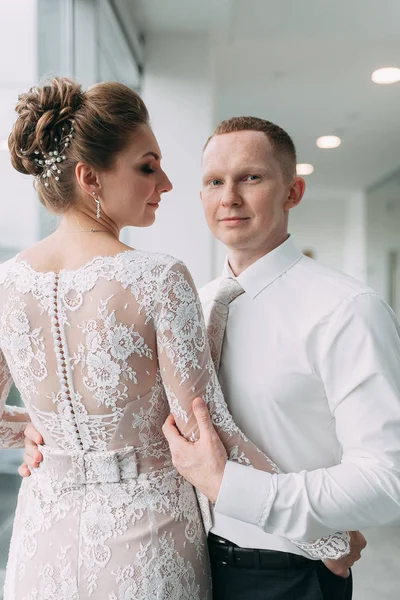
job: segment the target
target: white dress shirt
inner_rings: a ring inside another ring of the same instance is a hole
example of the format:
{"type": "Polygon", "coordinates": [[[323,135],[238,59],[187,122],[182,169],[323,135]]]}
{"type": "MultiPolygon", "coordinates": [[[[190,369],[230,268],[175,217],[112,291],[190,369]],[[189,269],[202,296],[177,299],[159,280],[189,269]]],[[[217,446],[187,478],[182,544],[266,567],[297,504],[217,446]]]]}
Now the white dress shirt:
{"type": "MultiPolygon", "coordinates": [[[[236,278],[246,291],[231,304],[222,353],[219,377],[226,401],[237,424],[247,436],[287,474],[273,475],[228,461],[215,510],[213,532],[243,547],[262,548],[301,553],[288,539],[311,540],[341,530],[354,530],[372,526],[399,523],[400,516],[400,326],[392,310],[370,288],[346,275],[323,266],[301,254],[290,237],[283,244],[254,263],[236,278]]],[[[220,280],[219,277],[200,291],[205,315],[209,311],[220,280]]],[[[233,275],[226,261],[223,276],[233,275]]]]}

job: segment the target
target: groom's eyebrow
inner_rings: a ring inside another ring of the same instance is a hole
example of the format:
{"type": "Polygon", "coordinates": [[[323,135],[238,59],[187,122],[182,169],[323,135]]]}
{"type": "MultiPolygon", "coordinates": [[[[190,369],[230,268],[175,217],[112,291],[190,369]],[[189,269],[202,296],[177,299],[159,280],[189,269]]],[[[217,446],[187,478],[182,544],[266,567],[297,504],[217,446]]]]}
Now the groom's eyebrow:
{"type": "Polygon", "coordinates": [[[146,153],[141,157],[143,158],[149,156],[153,156],[156,160],[160,160],[161,158],[157,153],[150,151],[146,153]]]}
{"type": "MultiPolygon", "coordinates": [[[[234,172],[236,177],[241,177],[247,174],[254,172],[266,172],[270,174],[274,173],[274,169],[270,165],[263,162],[254,161],[240,167],[234,172]]],[[[222,178],[231,172],[226,169],[221,169],[219,170],[211,168],[203,171],[202,178],[204,180],[212,178],[222,178]]]]}
{"type": "Polygon", "coordinates": [[[202,180],[205,181],[209,179],[214,177],[215,174],[213,170],[212,172],[211,170],[207,172],[203,172],[202,176],[202,180]]]}

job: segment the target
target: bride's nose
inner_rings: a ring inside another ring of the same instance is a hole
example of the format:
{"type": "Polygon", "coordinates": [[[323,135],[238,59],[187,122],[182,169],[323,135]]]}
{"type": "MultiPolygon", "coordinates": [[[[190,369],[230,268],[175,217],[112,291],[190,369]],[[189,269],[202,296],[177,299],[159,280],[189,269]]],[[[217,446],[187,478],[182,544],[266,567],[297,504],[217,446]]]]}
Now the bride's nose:
{"type": "Polygon", "coordinates": [[[164,171],[162,171],[162,172],[159,183],[157,187],[159,193],[163,193],[171,191],[173,189],[173,185],[164,171]]]}

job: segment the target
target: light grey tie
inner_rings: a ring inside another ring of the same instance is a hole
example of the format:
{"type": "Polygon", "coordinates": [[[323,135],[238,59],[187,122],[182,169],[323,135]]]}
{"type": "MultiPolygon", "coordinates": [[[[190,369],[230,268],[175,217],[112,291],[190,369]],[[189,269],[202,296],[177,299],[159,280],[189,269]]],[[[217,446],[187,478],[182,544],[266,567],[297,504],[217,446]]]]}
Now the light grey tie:
{"type": "Polygon", "coordinates": [[[207,332],[211,354],[214,364],[216,372],[218,373],[223,343],[229,310],[229,304],[239,296],[245,292],[236,279],[229,277],[221,281],[210,312],[207,325],[207,332]]]}

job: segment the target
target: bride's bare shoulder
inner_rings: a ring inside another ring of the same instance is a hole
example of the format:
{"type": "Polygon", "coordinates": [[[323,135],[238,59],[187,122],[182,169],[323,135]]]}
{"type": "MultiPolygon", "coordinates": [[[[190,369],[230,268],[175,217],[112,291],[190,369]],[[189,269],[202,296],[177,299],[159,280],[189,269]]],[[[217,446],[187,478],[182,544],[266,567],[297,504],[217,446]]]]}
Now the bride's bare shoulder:
{"type": "Polygon", "coordinates": [[[96,234],[92,233],[94,239],[82,240],[76,240],[71,234],[71,239],[59,239],[57,236],[51,235],[46,238],[23,250],[17,255],[16,260],[26,262],[37,271],[49,271],[72,270],[81,267],[82,265],[99,256],[111,256],[134,249],[118,240],[103,236],[95,238],[96,234]]]}

